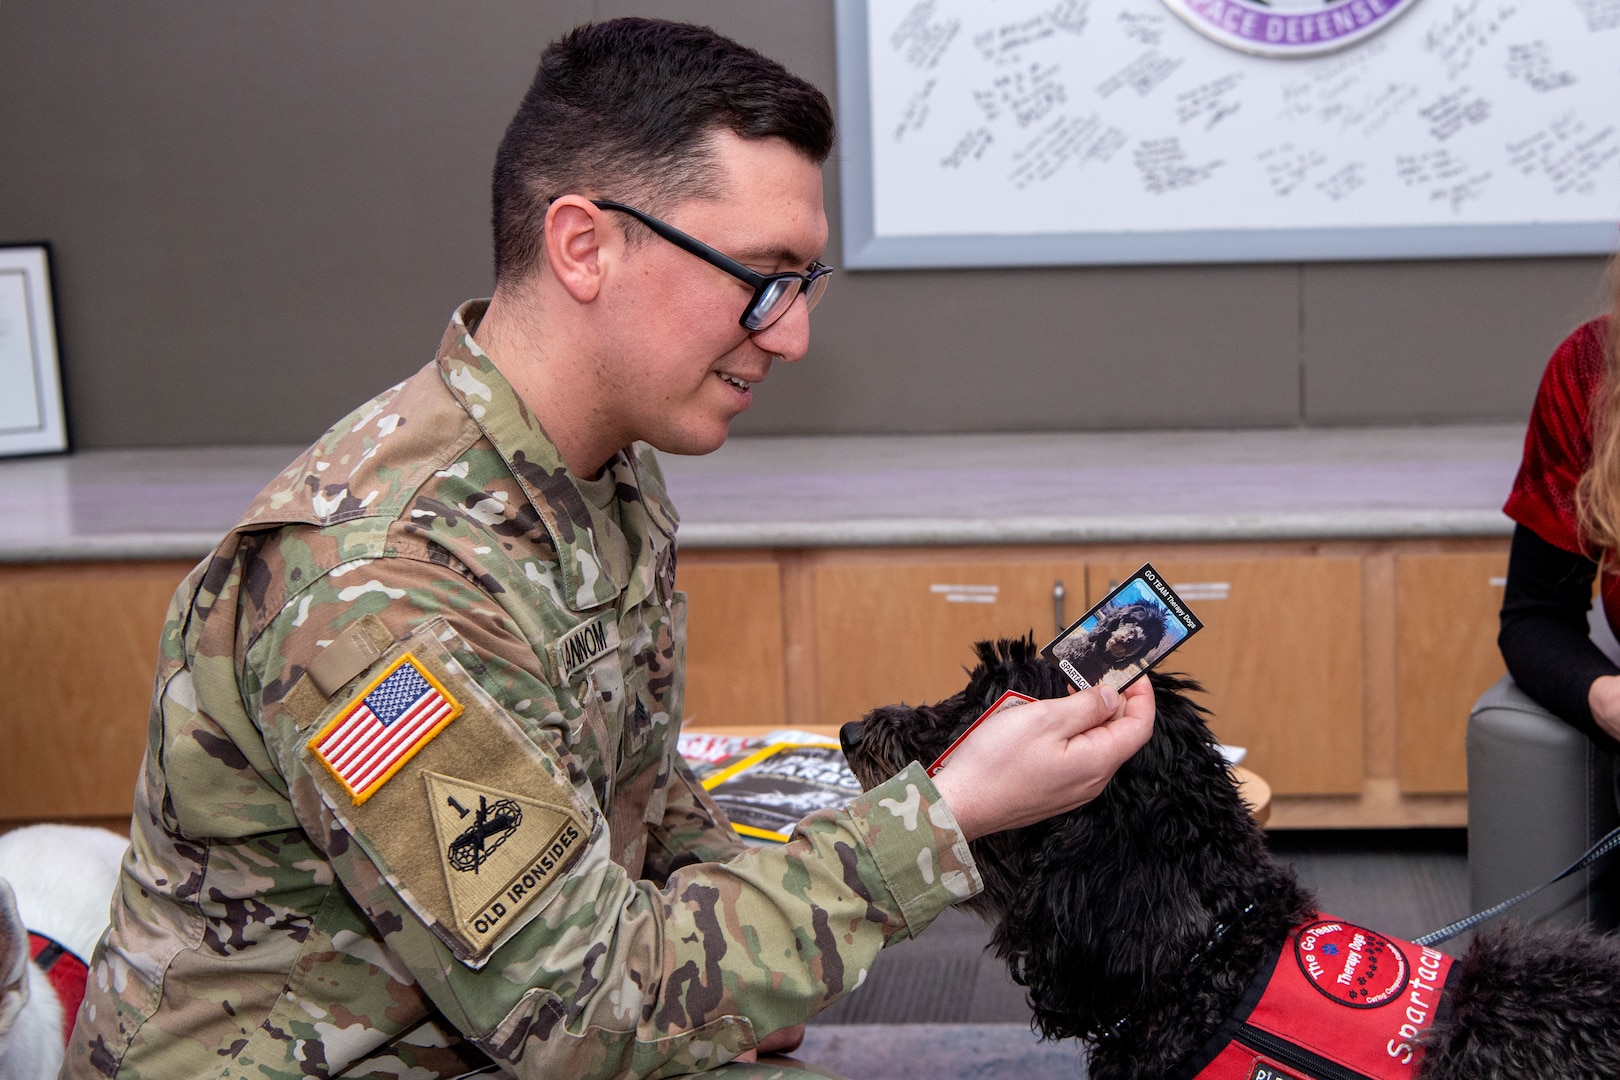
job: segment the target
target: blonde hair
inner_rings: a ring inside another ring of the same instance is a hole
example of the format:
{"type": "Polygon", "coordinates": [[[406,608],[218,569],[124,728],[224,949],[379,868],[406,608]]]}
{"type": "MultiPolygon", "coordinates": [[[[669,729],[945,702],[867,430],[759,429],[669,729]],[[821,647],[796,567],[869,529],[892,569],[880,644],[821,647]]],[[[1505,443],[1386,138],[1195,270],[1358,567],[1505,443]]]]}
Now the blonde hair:
{"type": "Polygon", "coordinates": [[[1598,554],[1606,572],[1620,572],[1615,560],[1620,554],[1620,255],[1608,264],[1606,279],[1610,296],[1609,316],[1603,342],[1605,363],[1603,378],[1591,404],[1592,452],[1590,464],[1576,487],[1575,499],[1578,528],[1590,549],[1598,554]]]}

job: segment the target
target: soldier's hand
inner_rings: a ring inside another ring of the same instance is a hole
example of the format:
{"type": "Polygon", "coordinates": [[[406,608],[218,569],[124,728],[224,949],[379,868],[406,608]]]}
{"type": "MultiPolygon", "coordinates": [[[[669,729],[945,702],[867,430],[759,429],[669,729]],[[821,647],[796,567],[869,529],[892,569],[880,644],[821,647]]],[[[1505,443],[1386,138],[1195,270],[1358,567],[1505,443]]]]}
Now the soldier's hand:
{"type": "Polygon", "coordinates": [[[950,758],[950,765],[934,778],[936,785],[968,839],[1033,823],[1080,806],[1099,795],[1116,770],[1145,743],[1152,734],[1155,706],[1150,680],[1141,677],[1121,694],[1108,687],[1097,687],[1063,698],[1037,701],[1004,710],[977,727],[950,758]]]}
{"type": "Polygon", "coordinates": [[[777,1031],[762,1038],[755,1049],[747,1051],[734,1060],[741,1062],[755,1062],[759,1055],[783,1054],[790,1053],[802,1044],[805,1033],[805,1024],[799,1024],[794,1026],[777,1031]]]}

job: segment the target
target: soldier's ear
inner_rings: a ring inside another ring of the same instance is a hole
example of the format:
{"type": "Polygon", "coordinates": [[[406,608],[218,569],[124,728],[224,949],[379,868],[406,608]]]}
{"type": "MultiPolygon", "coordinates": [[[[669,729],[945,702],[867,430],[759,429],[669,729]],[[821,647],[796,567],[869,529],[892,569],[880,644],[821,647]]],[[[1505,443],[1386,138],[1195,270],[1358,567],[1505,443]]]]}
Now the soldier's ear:
{"type": "Polygon", "coordinates": [[[575,300],[581,303],[591,303],[601,290],[606,262],[623,244],[623,234],[609,224],[604,213],[587,200],[577,195],[564,195],[553,201],[547,212],[543,240],[546,259],[555,278],[575,300]]]}

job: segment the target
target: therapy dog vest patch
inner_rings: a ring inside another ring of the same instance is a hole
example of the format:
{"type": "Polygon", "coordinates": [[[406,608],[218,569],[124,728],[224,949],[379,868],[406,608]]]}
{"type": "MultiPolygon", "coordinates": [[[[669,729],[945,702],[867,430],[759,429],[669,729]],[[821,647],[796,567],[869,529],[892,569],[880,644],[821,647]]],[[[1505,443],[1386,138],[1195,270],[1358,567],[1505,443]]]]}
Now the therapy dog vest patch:
{"type": "Polygon", "coordinates": [[[1452,959],[1430,947],[1417,945],[1320,914],[1316,919],[1293,930],[1276,955],[1257,974],[1233,1015],[1177,1075],[1202,1080],[1410,1080],[1418,1074],[1422,1055],[1420,1038],[1437,1021],[1452,973],[1452,959]]]}

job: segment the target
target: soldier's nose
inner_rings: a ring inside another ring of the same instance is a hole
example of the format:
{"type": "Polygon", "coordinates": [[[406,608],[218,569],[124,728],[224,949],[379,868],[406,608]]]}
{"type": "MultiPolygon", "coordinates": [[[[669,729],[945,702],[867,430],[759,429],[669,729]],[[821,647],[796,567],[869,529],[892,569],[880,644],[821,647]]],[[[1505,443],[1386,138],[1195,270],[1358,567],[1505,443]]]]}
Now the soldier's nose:
{"type": "Polygon", "coordinates": [[[852,721],[842,725],[840,732],[840,742],[846,757],[852,756],[859,748],[864,736],[864,723],[860,721],[852,721]]]}

